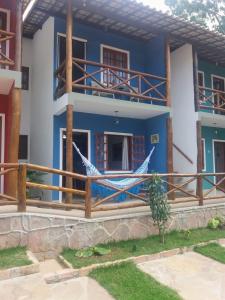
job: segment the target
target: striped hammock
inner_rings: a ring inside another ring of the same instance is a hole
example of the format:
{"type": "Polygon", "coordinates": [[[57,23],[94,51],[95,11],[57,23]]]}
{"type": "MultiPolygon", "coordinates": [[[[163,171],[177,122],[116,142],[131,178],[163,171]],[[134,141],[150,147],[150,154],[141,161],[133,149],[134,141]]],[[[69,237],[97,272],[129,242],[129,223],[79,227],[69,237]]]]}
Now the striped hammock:
{"type": "MultiPolygon", "coordinates": [[[[104,179],[98,180],[99,183],[103,182],[102,183],[109,186],[113,186],[121,189],[121,188],[125,188],[136,183],[142,179],[138,178],[124,178],[126,179],[118,180],[112,180],[104,179]]],[[[94,165],[84,156],[82,154],[76,144],[73,141],[73,145],[77,152],[80,156],[86,169],[87,175],[90,176],[100,176],[102,175],[94,165]]],[[[155,148],[154,146],[140,167],[134,172],[132,173],[137,175],[146,174],[148,171],[148,166],[150,162],[151,157],[155,148]]]]}

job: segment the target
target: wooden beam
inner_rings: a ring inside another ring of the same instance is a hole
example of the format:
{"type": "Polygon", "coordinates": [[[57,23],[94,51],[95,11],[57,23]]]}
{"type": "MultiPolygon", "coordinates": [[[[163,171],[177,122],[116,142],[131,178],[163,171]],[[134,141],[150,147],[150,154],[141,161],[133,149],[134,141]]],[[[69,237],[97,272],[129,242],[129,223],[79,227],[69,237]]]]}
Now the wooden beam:
{"type": "MultiPolygon", "coordinates": [[[[172,118],[170,117],[168,117],[167,122],[167,172],[169,173],[173,173],[173,135],[172,118]]],[[[168,199],[173,200],[175,199],[175,194],[176,193],[172,192],[168,195],[168,199]]],[[[172,177],[168,177],[168,183],[172,183],[170,184],[173,185],[173,179],[172,177]]],[[[173,187],[169,185],[168,188],[168,190],[169,192],[172,188],[173,187]]]]}
{"type": "Polygon", "coordinates": [[[26,185],[27,169],[26,165],[20,165],[18,171],[18,206],[18,212],[26,212],[26,185]]]}
{"type": "Polygon", "coordinates": [[[198,76],[198,56],[197,52],[195,48],[194,47],[192,52],[193,54],[193,73],[194,95],[195,111],[197,112],[199,109],[199,93],[198,76]]]}
{"type": "Polygon", "coordinates": [[[68,93],[72,92],[72,49],[72,33],[73,21],[72,4],[72,0],[67,0],[67,9],[66,28],[66,93],[68,93]]]}
{"type": "MultiPolygon", "coordinates": [[[[203,154],[202,143],[201,126],[201,121],[197,121],[196,123],[196,127],[197,145],[197,171],[198,173],[202,173],[203,165],[203,154]]],[[[202,176],[198,176],[197,181],[196,193],[199,197],[199,205],[203,205],[203,187],[202,176]]]]}
{"type": "MultiPolygon", "coordinates": [[[[69,172],[73,172],[73,144],[72,146],[73,138],[73,105],[67,105],[67,120],[66,139],[66,170],[69,172]]],[[[73,179],[69,176],[67,176],[66,179],[66,188],[71,189],[73,188],[73,179]]],[[[67,193],[66,196],[66,203],[71,204],[72,202],[72,193],[67,193]]]]}
{"type": "Polygon", "coordinates": [[[21,0],[17,0],[17,7],[16,24],[16,31],[15,48],[15,67],[14,67],[16,71],[21,71],[22,52],[22,2],[21,0]]]}
{"type": "Polygon", "coordinates": [[[171,66],[170,51],[170,47],[169,40],[167,37],[166,42],[166,90],[167,106],[169,106],[170,108],[171,104],[171,66]]]}

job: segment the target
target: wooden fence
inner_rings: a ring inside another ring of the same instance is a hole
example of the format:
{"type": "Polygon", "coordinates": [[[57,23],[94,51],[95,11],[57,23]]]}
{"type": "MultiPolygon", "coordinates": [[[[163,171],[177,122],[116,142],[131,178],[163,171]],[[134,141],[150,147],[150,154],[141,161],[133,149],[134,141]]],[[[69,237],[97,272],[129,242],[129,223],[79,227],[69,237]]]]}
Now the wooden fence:
{"type": "Polygon", "coordinates": [[[218,90],[205,87],[201,86],[199,86],[199,98],[198,102],[199,104],[199,108],[207,111],[214,112],[218,114],[225,114],[225,92],[223,91],[218,90]]]}
{"type": "MultiPolygon", "coordinates": [[[[148,186],[150,181],[154,174],[141,174],[143,175],[129,174],[103,175],[99,176],[87,176],[46,167],[30,164],[0,164],[0,176],[6,177],[11,172],[17,172],[18,178],[17,197],[15,198],[2,193],[0,195],[0,205],[17,205],[19,212],[25,212],[27,206],[35,206],[56,209],[70,210],[74,209],[79,210],[83,210],[86,218],[90,218],[93,212],[115,210],[119,209],[139,207],[148,205],[148,186]],[[68,177],[85,182],[85,190],[62,187],[58,185],[54,185],[31,182],[27,180],[27,170],[43,172],[47,174],[55,174],[61,176],[68,177]],[[49,201],[29,199],[26,192],[30,188],[51,191],[56,191],[65,193],[69,193],[74,195],[73,203],[61,203],[54,201],[49,201]],[[111,194],[97,199],[92,196],[92,183],[111,190],[111,194]],[[130,185],[123,188],[113,186],[108,182],[102,179],[122,179],[124,178],[136,179],[130,185]],[[116,202],[115,199],[122,194],[129,196],[129,200],[122,203],[116,202]],[[131,190],[139,185],[139,191],[137,194],[131,190]]],[[[225,199],[225,173],[200,173],[198,174],[158,174],[165,186],[165,192],[169,200],[168,201],[171,205],[195,202],[202,206],[206,201],[211,200],[225,199]],[[170,196],[176,193],[180,193],[172,200],[170,196]]]]}
{"type": "Polygon", "coordinates": [[[10,41],[15,38],[15,33],[10,32],[0,29],[0,67],[3,66],[3,67],[8,66],[14,66],[14,62],[10,57],[10,41]]]}
{"type": "MultiPolygon", "coordinates": [[[[72,86],[76,89],[86,91],[90,91],[94,95],[102,95],[110,97],[122,96],[127,98],[128,100],[139,101],[147,101],[151,104],[152,100],[155,104],[160,104],[167,105],[167,79],[163,77],[158,76],[133,70],[115,67],[91,61],[75,58],[73,58],[73,67],[77,69],[81,75],[79,78],[73,79],[72,86]]],[[[66,74],[66,66],[64,61],[57,70],[55,74],[58,80],[58,85],[56,91],[56,97],[60,96],[65,92],[66,74]]]]}

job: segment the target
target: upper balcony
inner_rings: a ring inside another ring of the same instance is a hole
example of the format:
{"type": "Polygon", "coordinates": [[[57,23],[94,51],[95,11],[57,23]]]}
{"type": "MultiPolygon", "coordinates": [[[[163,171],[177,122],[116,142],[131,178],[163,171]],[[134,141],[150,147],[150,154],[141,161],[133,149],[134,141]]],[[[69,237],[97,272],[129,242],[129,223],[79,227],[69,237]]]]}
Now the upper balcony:
{"type": "MultiPolygon", "coordinates": [[[[74,72],[72,84],[73,92],[83,93],[84,94],[104,97],[113,99],[147,103],[148,104],[168,106],[168,79],[164,77],[125,68],[121,68],[83,59],[73,58],[73,68],[74,72]]],[[[64,61],[59,67],[56,72],[58,83],[56,90],[56,99],[65,93],[66,77],[66,66],[64,61]]]]}

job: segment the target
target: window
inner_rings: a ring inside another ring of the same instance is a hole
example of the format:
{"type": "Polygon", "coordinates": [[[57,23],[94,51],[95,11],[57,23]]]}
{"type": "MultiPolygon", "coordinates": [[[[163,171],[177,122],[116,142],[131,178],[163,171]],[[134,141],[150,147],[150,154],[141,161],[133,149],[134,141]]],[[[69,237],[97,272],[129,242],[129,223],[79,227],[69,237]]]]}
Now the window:
{"type": "Polygon", "coordinates": [[[22,66],[22,89],[25,90],[29,90],[29,67],[22,66]]]}
{"type": "MultiPolygon", "coordinates": [[[[3,30],[7,31],[8,27],[7,29],[7,12],[5,11],[0,10],[0,29],[3,30]]],[[[2,53],[6,55],[7,42],[3,42],[1,43],[0,44],[0,53],[2,52],[2,53]]],[[[0,55],[0,59],[1,59],[1,55],[0,55]]]]}
{"type": "Polygon", "coordinates": [[[28,135],[20,135],[19,142],[19,160],[28,160],[28,135]]]}
{"type": "Polygon", "coordinates": [[[204,79],[204,72],[200,71],[198,71],[198,84],[200,87],[204,87],[205,86],[204,79]]]}
{"type": "MultiPolygon", "coordinates": [[[[102,51],[102,63],[107,65],[112,66],[119,68],[128,69],[129,67],[128,53],[127,51],[119,50],[116,49],[103,46],[102,51]]],[[[118,77],[122,78],[123,79],[127,79],[128,75],[126,72],[114,71],[115,75],[111,73],[109,74],[106,72],[104,72],[103,77],[103,82],[106,83],[113,84],[120,83],[121,81],[118,77]]]]}
{"type": "Polygon", "coordinates": [[[205,154],[205,139],[203,139],[201,140],[202,146],[202,170],[205,171],[206,169],[205,154]]]}
{"type": "Polygon", "coordinates": [[[107,134],[105,137],[107,141],[106,145],[107,145],[106,157],[107,165],[107,170],[113,170],[111,171],[122,170],[131,170],[131,136],[115,135],[107,134]]]}

